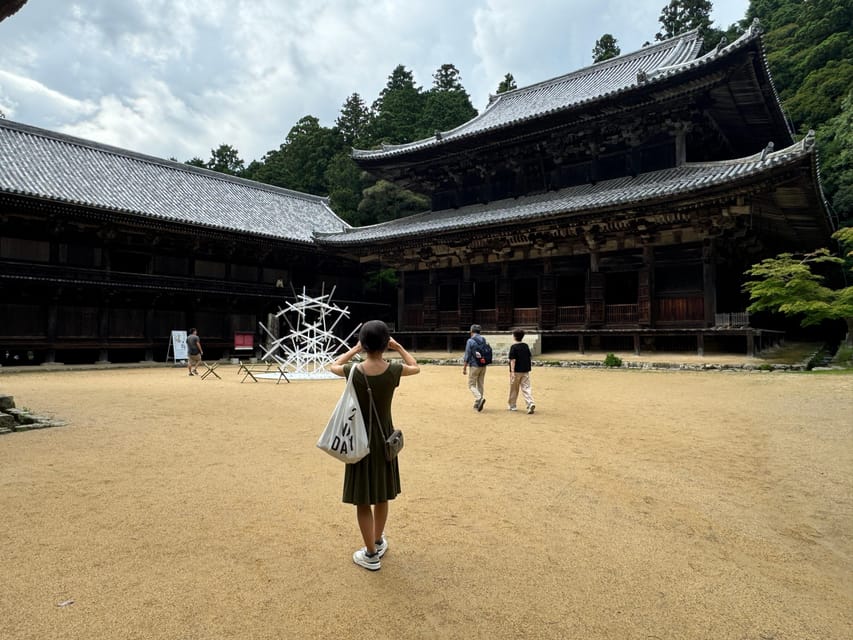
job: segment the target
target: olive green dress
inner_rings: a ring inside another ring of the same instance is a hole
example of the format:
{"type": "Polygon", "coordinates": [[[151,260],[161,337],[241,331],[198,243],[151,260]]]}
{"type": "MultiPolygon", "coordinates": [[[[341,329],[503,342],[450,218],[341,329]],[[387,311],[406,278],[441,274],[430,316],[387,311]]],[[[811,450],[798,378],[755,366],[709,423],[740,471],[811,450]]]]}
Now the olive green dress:
{"type": "MultiPolygon", "coordinates": [[[[394,499],[401,491],[398,462],[396,458],[390,462],[385,460],[384,443],[385,437],[380,430],[375,418],[371,427],[371,407],[364,375],[360,369],[354,373],[353,382],[368,432],[370,453],[356,464],[346,464],[343,489],[343,502],[353,504],[367,504],[372,505],[394,499]]],[[[385,434],[390,434],[394,428],[391,413],[391,407],[394,391],[399,385],[403,366],[399,363],[391,363],[383,374],[368,377],[377,411],[385,434]]],[[[349,376],[352,364],[344,365],[345,379],[349,376]]]]}

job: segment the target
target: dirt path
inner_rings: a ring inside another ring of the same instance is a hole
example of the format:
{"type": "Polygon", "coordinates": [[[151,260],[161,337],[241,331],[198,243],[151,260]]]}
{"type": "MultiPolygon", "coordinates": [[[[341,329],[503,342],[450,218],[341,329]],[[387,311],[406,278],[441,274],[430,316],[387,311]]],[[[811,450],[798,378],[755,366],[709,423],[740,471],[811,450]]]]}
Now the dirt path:
{"type": "Polygon", "coordinates": [[[535,368],[536,415],[505,412],[506,374],[495,367],[486,378],[487,404],[482,414],[474,413],[459,366],[425,366],[422,375],[402,381],[394,416],[407,435],[401,462],[403,493],[392,505],[388,528],[389,550],[380,573],[370,573],[353,565],[349,556],[360,543],[352,507],[340,503],[342,465],[313,447],[343,384],[337,381],[241,384],[235,367],[219,367],[223,380],[189,378],[181,368],[0,374],[0,390],[26,407],[71,421],[70,426],[0,436],[0,637],[18,640],[148,638],[390,638],[837,639],[853,637],[853,378],[849,375],[719,372],[711,373],[535,368]]]}

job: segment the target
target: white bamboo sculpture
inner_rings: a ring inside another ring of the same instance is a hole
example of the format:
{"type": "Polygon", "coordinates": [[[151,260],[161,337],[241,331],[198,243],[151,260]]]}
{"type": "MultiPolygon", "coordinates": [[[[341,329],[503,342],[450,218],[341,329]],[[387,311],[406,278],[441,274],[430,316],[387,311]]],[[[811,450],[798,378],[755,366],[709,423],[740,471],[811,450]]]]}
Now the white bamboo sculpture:
{"type": "MultiPolygon", "coordinates": [[[[287,302],[287,306],[276,313],[276,318],[283,318],[291,331],[279,339],[262,323],[258,324],[271,340],[260,359],[268,363],[274,363],[291,379],[310,379],[337,378],[327,370],[341,348],[349,349],[348,341],[357,333],[361,325],[356,326],[344,340],[336,336],[334,331],[341,320],[350,316],[348,307],[342,308],[331,302],[335,287],[326,295],[324,283],[319,297],[307,296],[304,286],[302,293],[295,296],[296,303],[287,302]]],[[[258,373],[255,377],[279,377],[279,372],[258,373]]]]}

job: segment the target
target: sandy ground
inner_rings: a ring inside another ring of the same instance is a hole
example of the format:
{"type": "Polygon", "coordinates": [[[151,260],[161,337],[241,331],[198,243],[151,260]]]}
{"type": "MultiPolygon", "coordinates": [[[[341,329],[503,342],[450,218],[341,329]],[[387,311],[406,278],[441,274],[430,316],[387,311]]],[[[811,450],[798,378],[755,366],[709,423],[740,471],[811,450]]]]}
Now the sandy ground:
{"type": "Polygon", "coordinates": [[[353,508],[340,502],[343,465],[313,447],[342,388],[341,381],[241,382],[236,367],[218,367],[223,380],[190,378],[179,368],[13,373],[0,371],[0,392],[15,396],[18,406],[71,421],[67,427],[0,435],[0,639],[129,638],[550,638],[799,640],[851,638],[853,625],[853,376],[744,372],[687,372],[535,368],[536,414],[505,411],[506,373],[497,367],[488,373],[486,408],[475,413],[459,366],[425,366],[420,376],[404,379],[395,404],[395,419],[407,436],[401,462],[403,493],[392,505],[383,570],[372,574],[352,564],[350,556],[360,543],[353,508]]]}

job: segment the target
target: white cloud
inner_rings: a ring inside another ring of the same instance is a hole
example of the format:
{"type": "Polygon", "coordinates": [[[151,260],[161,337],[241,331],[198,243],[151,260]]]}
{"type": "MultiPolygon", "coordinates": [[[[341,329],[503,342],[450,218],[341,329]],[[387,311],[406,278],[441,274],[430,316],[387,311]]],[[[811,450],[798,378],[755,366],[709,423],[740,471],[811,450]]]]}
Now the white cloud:
{"type": "MultiPolygon", "coordinates": [[[[443,63],[455,64],[476,108],[482,109],[506,72],[512,72],[521,87],[591,64],[593,43],[604,33],[612,33],[626,54],[653,38],[665,0],[526,0],[254,0],[207,0],[202,4],[189,0],[88,0],[84,1],[44,0],[30,3],[0,26],[0,106],[9,118],[164,157],[208,157],[210,150],[225,142],[237,147],[246,163],[277,147],[300,117],[310,114],[331,127],[346,97],[357,91],[369,105],[379,94],[392,70],[401,63],[414,73],[417,84],[429,89],[434,71],[443,63]]],[[[723,27],[743,16],[749,0],[716,0],[714,13],[723,27]]]]}

